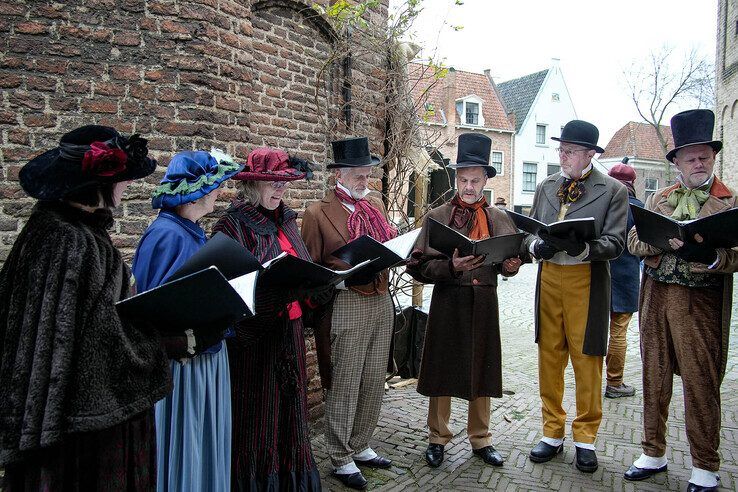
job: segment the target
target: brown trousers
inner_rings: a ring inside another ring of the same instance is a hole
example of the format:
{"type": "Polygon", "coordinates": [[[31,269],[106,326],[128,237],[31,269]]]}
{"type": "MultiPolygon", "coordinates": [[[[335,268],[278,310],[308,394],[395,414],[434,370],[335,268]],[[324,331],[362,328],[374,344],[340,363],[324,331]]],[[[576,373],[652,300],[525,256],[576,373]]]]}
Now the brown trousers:
{"type": "MultiPolygon", "coordinates": [[[[467,433],[473,449],[479,449],[491,445],[491,434],[489,430],[491,401],[489,397],[480,397],[468,402],[467,433]]],[[[440,444],[445,446],[452,438],[453,434],[448,427],[451,408],[451,397],[430,397],[428,414],[429,442],[433,444],[440,444]]]]}
{"type": "Polygon", "coordinates": [[[623,385],[623,375],[627,346],[627,330],[633,313],[619,313],[611,312],[610,316],[609,339],[606,360],[607,385],[617,387],[623,385]]]}
{"type": "Polygon", "coordinates": [[[686,429],[693,466],[710,471],[717,471],[721,462],[718,453],[721,421],[720,387],[722,293],[718,290],[699,289],[658,282],[647,276],[644,283],[640,317],[640,339],[643,370],[644,437],[642,443],[644,455],[655,457],[664,456],[666,449],[666,425],[672,392],[674,370],[678,368],[683,387],[686,429]]]}

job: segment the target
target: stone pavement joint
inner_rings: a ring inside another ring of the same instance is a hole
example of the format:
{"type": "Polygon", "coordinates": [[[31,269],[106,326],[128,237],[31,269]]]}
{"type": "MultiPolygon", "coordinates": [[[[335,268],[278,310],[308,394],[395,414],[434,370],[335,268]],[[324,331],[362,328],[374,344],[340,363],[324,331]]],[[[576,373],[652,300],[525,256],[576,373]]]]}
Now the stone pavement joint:
{"type": "MultiPolygon", "coordinates": [[[[622,474],[641,453],[642,420],[641,369],[637,315],[632,319],[628,332],[628,346],[624,381],[636,388],[636,397],[603,400],[603,419],[596,444],[600,468],[593,474],[580,473],[574,466],[575,453],[570,431],[571,421],[576,412],[574,397],[574,380],[571,365],[567,368],[564,407],[567,413],[567,435],[564,452],[548,463],[536,464],[528,461],[528,453],[541,437],[541,413],[538,392],[537,348],[534,342],[533,301],[536,269],[527,264],[518,275],[498,287],[502,344],[504,389],[514,393],[492,401],[490,425],[494,447],[505,457],[505,466],[497,468],[486,465],[472,451],[466,436],[466,404],[464,400],[453,399],[450,426],[456,435],[446,447],[446,459],[438,469],[428,467],[423,457],[427,442],[427,398],[417,393],[415,385],[386,391],[380,421],[371,444],[378,453],[393,460],[393,467],[388,470],[363,469],[371,491],[473,491],[488,490],[509,491],[538,490],[575,491],[685,491],[691,474],[691,462],[685,428],[681,380],[676,376],[669,415],[667,442],[668,472],[642,482],[632,483],[624,480],[622,474]]],[[[722,490],[737,490],[738,484],[738,336],[731,337],[730,357],[722,387],[721,480],[722,490]]],[[[319,423],[314,430],[313,448],[325,489],[344,490],[343,486],[330,475],[331,469],[319,423]]],[[[738,325],[738,313],[734,313],[731,330],[738,325]]]]}

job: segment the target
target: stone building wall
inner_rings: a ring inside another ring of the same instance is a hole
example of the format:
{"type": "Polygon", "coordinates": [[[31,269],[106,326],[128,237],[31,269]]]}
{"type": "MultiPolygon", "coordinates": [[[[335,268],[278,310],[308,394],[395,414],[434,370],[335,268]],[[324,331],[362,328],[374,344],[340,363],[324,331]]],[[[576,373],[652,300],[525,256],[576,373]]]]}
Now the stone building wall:
{"type": "MultiPolygon", "coordinates": [[[[218,147],[243,160],[255,146],[273,145],[320,164],[315,181],[296,183],[285,198],[289,205],[300,210],[323,194],[329,176],[323,171],[330,140],[353,134],[370,135],[375,153],[381,154],[384,123],[377,104],[352,107],[353,121],[349,124],[338,109],[343,105],[342,85],[349,79],[354,94],[382,95],[384,57],[381,53],[359,50],[349,71],[342,71],[329,57],[336,33],[311,7],[311,1],[273,0],[74,0],[66,2],[0,1],[0,233],[0,261],[4,260],[35,203],[23,193],[18,181],[18,170],[33,156],[56,145],[60,135],[80,125],[94,123],[114,126],[124,134],[139,133],[149,139],[149,147],[161,166],[145,180],[131,185],[117,214],[112,239],[129,260],[140,237],[155,215],[150,206],[150,195],[172,155],[178,151],[218,147]]],[[[322,413],[319,383],[315,367],[314,341],[308,339],[311,417],[322,413]]],[[[236,192],[230,184],[214,215],[203,220],[207,230],[236,192]]],[[[371,24],[385,25],[387,2],[369,15],[371,24]]],[[[357,48],[362,44],[361,35],[354,35],[357,48]]]]}
{"type": "Polygon", "coordinates": [[[723,150],[718,155],[716,166],[716,173],[724,178],[731,187],[738,188],[738,0],[719,0],[718,5],[717,47],[716,60],[716,87],[717,97],[715,138],[722,139],[724,146],[723,150]]]}

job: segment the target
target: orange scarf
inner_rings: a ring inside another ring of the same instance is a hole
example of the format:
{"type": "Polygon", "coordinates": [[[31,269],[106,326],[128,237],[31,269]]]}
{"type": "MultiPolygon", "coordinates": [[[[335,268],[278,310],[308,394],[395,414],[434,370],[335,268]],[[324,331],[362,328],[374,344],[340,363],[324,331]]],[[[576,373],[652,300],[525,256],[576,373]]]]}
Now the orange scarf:
{"type": "Polygon", "coordinates": [[[468,235],[469,239],[483,239],[491,236],[491,232],[488,223],[486,214],[484,209],[488,206],[485,197],[473,204],[469,204],[463,201],[457,193],[452,200],[453,209],[449,226],[453,225],[457,229],[463,230],[465,226],[470,224],[468,235]]]}

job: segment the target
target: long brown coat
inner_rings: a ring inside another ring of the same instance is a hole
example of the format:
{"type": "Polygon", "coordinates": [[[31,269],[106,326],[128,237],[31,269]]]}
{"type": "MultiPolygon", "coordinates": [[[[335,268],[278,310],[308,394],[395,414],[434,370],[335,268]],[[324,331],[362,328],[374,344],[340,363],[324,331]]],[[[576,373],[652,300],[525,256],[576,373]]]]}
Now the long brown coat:
{"type": "MultiPolygon", "coordinates": [[[[628,202],[626,188],[619,182],[594,169],[588,179],[584,181],[585,195],[578,201],[572,204],[565,215],[565,219],[592,217],[595,219],[595,228],[599,236],[597,240],[589,241],[589,255],[583,260],[591,262],[590,290],[588,316],[583,347],[583,353],[594,356],[605,356],[607,349],[610,318],[611,284],[609,260],[617,258],[625,248],[628,202]]],[[[550,176],[539,185],[535,194],[530,216],[544,223],[556,222],[560,208],[557,192],[564,179],[560,172],[550,176]]],[[[538,343],[539,331],[540,266],[536,288],[535,331],[535,339],[538,343]]],[[[535,240],[535,236],[530,236],[525,240],[528,246],[535,240]]]]}
{"type": "MultiPolygon", "coordinates": [[[[732,273],[738,270],[738,248],[728,249],[717,249],[718,255],[718,263],[714,269],[709,269],[701,263],[690,263],[690,269],[694,272],[705,272],[723,274],[722,320],[721,324],[722,334],[722,359],[720,373],[721,382],[726,369],[732,309],[732,294],[733,282],[732,273]]],[[[706,217],[736,207],[738,203],[736,193],[715,177],[708,200],[701,207],[698,218],[706,217]]],[[[628,232],[628,248],[631,253],[636,256],[644,257],[644,263],[649,267],[657,268],[661,260],[661,250],[639,240],[635,226],[628,232]]],[[[668,194],[680,185],[674,185],[670,187],[659,190],[650,196],[646,202],[645,208],[669,217],[675,209],[667,201],[668,194]]],[[[641,296],[641,302],[647,293],[643,287],[642,281],[641,296]]],[[[687,298],[678,302],[690,302],[687,298]]]]}
{"type": "MultiPolygon", "coordinates": [[[[432,297],[418,384],[418,392],[427,396],[451,396],[472,400],[481,396],[502,397],[501,349],[498,304],[496,289],[498,273],[502,273],[500,265],[484,266],[468,272],[456,274],[452,271],[449,258],[428,246],[427,217],[407,270],[417,281],[435,284],[432,297]]],[[[493,236],[517,233],[513,223],[503,211],[493,207],[486,209],[490,231],[493,236]]],[[[428,216],[449,225],[453,206],[447,203],[429,212],[428,216]]],[[[458,232],[468,235],[468,227],[458,232]]]]}

